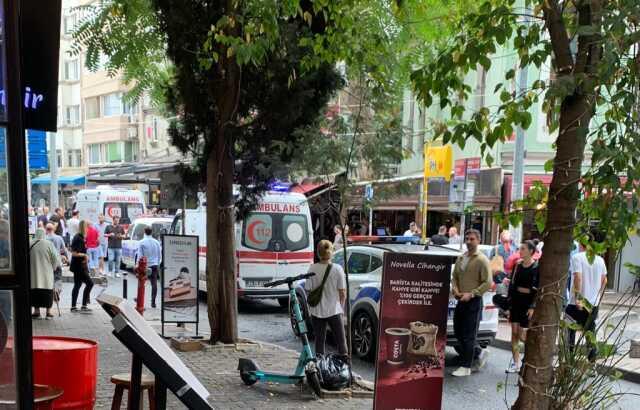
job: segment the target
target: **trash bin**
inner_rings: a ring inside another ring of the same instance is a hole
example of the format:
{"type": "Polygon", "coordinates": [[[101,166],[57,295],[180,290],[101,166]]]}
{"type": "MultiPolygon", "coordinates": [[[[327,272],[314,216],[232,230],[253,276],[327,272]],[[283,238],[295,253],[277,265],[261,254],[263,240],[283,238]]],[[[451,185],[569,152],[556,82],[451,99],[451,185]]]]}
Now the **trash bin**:
{"type": "Polygon", "coordinates": [[[33,341],[33,355],[34,383],[61,388],[65,393],[53,403],[53,409],[92,410],[96,400],[97,371],[98,355],[98,346],[96,342],[90,340],[64,337],[46,336],[34,336],[33,341]]]}

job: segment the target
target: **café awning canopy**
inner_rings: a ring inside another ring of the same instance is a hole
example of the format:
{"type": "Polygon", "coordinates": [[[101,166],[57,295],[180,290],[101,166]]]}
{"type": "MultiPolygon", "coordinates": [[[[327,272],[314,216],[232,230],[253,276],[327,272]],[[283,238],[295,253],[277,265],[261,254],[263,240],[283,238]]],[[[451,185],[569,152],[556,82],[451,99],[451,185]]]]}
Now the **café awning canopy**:
{"type": "MultiPolygon", "coordinates": [[[[58,184],[63,185],[84,185],[86,180],[84,175],[71,175],[67,176],[58,176],[58,184]]],[[[48,174],[47,176],[39,176],[30,180],[33,185],[51,185],[51,178],[48,174]]]]}

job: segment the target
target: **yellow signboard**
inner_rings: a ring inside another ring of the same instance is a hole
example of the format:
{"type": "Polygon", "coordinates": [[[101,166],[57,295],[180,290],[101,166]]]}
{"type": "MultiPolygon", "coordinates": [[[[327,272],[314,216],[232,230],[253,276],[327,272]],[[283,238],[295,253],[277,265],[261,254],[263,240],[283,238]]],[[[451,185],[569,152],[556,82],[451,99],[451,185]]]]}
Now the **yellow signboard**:
{"type": "Polygon", "coordinates": [[[453,160],[452,149],[450,145],[438,147],[432,147],[426,144],[425,143],[424,154],[424,168],[425,178],[441,177],[448,181],[450,180],[452,170],[453,160]]]}

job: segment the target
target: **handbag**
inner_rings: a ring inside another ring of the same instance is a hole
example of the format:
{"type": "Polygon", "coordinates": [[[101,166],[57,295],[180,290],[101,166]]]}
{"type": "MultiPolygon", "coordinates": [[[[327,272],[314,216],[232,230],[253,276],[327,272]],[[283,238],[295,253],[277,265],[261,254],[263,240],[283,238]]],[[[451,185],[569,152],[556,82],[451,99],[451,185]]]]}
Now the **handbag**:
{"type": "Polygon", "coordinates": [[[307,300],[309,306],[314,307],[318,305],[321,301],[324,287],[332,266],[331,262],[327,267],[324,276],[320,285],[316,288],[310,291],[307,300]]]}

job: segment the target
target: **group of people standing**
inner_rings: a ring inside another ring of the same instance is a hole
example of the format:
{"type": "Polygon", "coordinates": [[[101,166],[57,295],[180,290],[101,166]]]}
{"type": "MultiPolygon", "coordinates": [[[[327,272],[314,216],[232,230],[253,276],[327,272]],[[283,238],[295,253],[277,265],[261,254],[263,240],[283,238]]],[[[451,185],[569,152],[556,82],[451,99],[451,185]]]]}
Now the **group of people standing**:
{"type": "Polygon", "coordinates": [[[59,289],[54,289],[55,281],[62,277],[62,265],[68,263],[74,279],[72,294],[71,311],[90,312],[89,303],[93,281],[90,275],[105,274],[105,258],[108,258],[107,273],[111,275],[119,275],[122,240],[125,236],[125,230],[119,223],[119,218],[115,216],[112,224],[107,224],[103,215],[99,215],[97,224],[92,224],[86,220],[80,220],[78,211],[73,211],[71,219],[65,220],[63,208],[57,208],[51,216],[45,214],[38,217],[38,227],[30,245],[32,302],[34,318],[40,317],[40,309],[46,309],[45,318],[53,318],[51,308],[59,293],[59,289]],[[80,309],[76,308],[80,289],[84,284],[84,289],[80,309]]]}
{"type": "MultiPolygon", "coordinates": [[[[536,298],[540,285],[538,261],[542,253],[542,242],[527,239],[517,246],[512,240],[509,232],[505,231],[501,234],[500,243],[493,249],[489,258],[479,251],[480,233],[472,228],[465,233],[466,252],[458,258],[454,268],[452,283],[452,293],[458,301],[454,314],[454,331],[460,344],[462,361],[460,367],[451,374],[455,376],[467,376],[485,365],[487,354],[476,342],[478,327],[481,320],[483,307],[482,296],[491,287],[492,281],[497,284],[505,284],[507,288],[504,306],[511,326],[512,359],[506,369],[506,373],[516,373],[520,371],[522,361],[520,343],[525,342],[528,329],[536,308],[536,298]]],[[[607,269],[603,258],[597,254],[590,262],[584,245],[580,245],[571,253],[568,276],[568,295],[565,304],[565,318],[578,324],[582,330],[594,332],[598,313],[598,305],[607,282],[607,269]],[[586,309],[584,304],[590,304],[592,308],[586,309]]],[[[570,326],[568,333],[569,349],[574,350],[576,343],[576,329],[570,326]]],[[[590,361],[595,361],[597,353],[595,346],[590,346],[588,357],[590,361]]]]}

